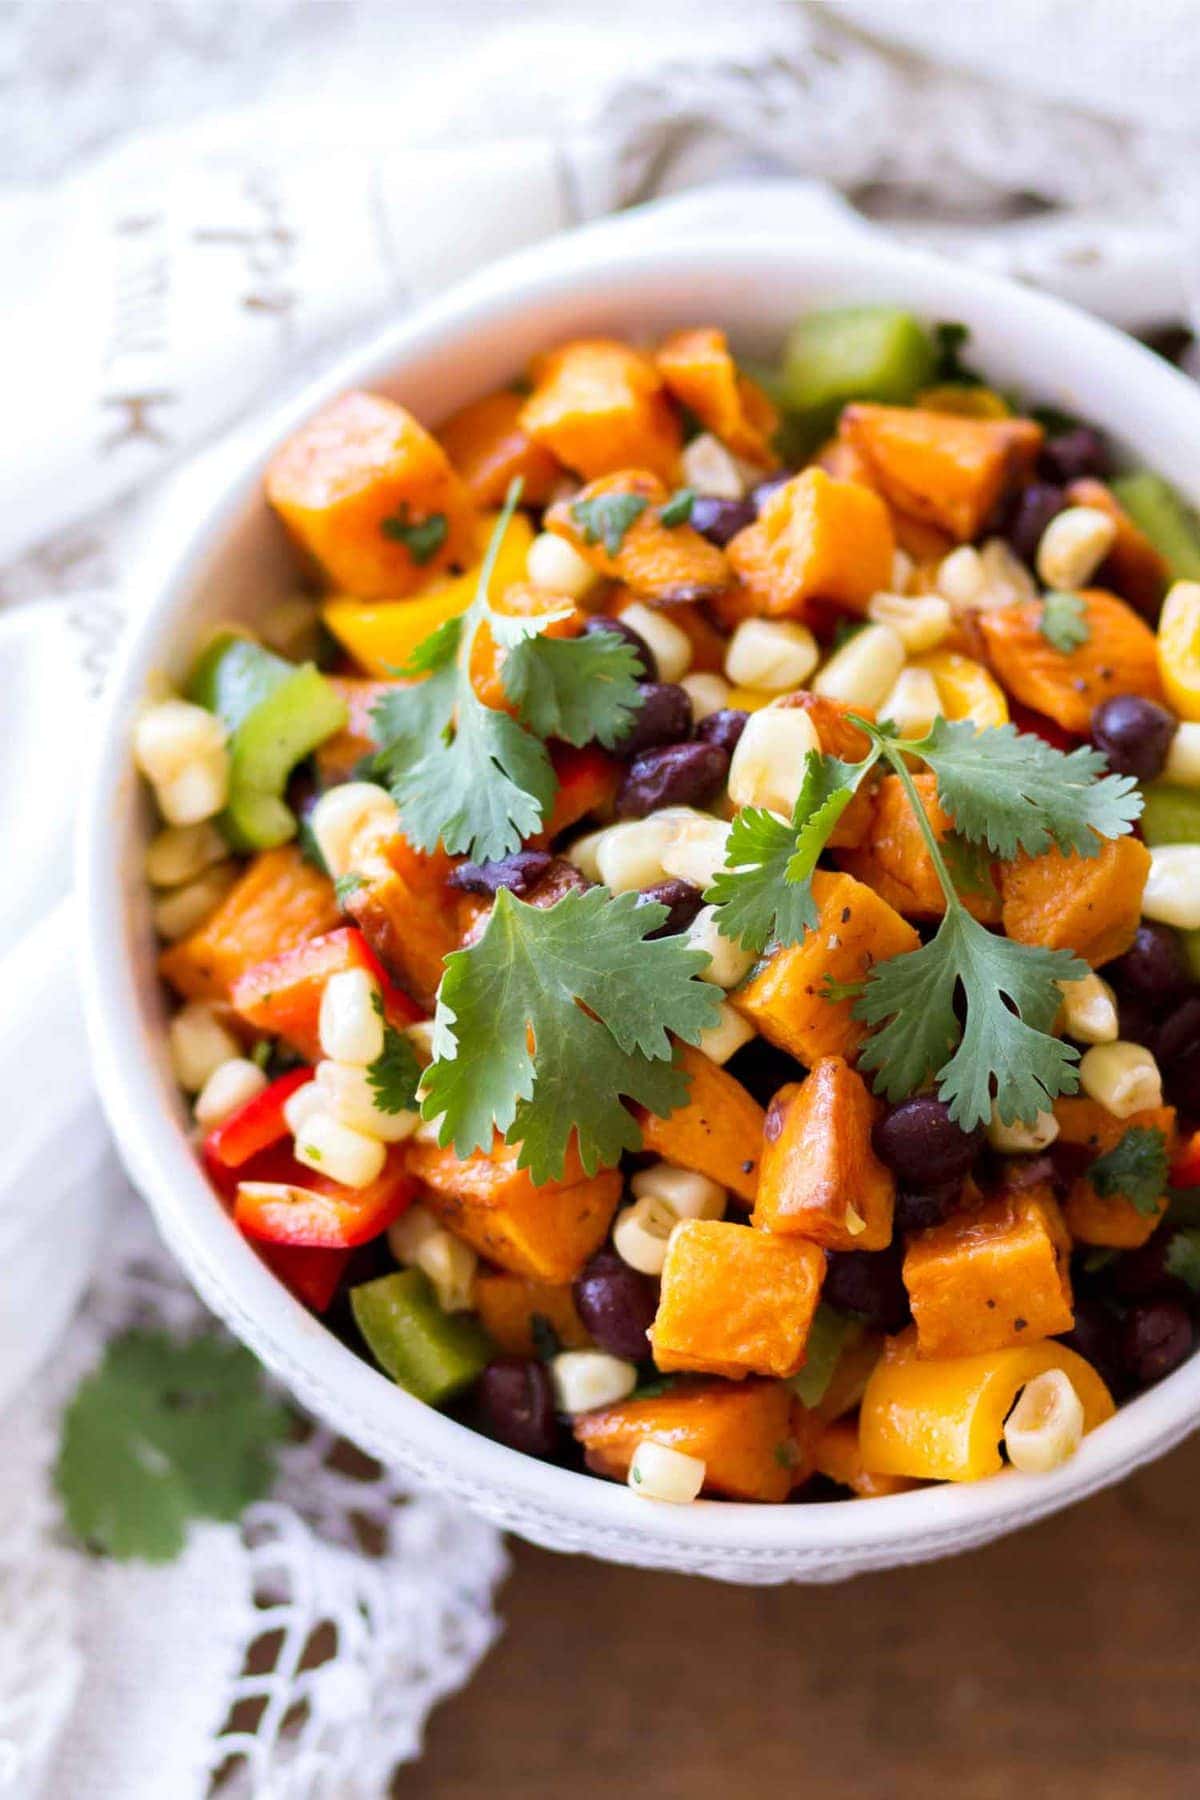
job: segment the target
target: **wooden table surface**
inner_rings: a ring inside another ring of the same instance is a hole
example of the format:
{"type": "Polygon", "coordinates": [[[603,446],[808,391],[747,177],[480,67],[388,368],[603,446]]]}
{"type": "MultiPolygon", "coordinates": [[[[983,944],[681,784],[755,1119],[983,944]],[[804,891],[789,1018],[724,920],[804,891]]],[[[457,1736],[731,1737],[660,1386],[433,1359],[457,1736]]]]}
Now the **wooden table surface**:
{"type": "Polygon", "coordinates": [[[396,1780],[400,1800],[586,1800],[619,1795],[644,1800],[781,1800],[824,1792],[846,1800],[1173,1800],[1200,1795],[1200,1447],[1200,1437],[1124,1485],[1019,1535],[965,1556],[831,1586],[746,1589],[613,1567],[513,1545],[513,1574],[500,1600],[507,1630],[470,1687],[434,1715],[423,1761],[396,1780]]]}

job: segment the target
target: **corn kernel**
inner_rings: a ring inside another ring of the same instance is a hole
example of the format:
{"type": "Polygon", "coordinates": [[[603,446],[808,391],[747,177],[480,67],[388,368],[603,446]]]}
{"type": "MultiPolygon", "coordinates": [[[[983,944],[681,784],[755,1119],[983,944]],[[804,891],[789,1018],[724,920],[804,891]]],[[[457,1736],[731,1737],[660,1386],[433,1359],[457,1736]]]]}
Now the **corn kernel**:
{"type": "Polygon", "coordinates": [[[228,845],[219,830],[209,820],[184,826],[170,826],[159,832],[147,847],[144,864],[146,878],[153,887],[174,888],[187,884],[228,855],[228,845]]]}
{"type": "Polygon", "coordinates": [[[716,712],[726,709],[729,705],[730,686],[721,676],[710,672],[696,672],[684,676],[679,685],[687,692],[692,705],[693,718],[697,723],[716,712]]]}
{"type": "Polygon", "coordinates": [[[154,786],[155,798],[160,812],[169,825],[180,827],[192,825],[212,818],[224,808],[228,800],[230,767],[228,752],[222,747],[190,762],[175,776],[154,786]]]}
{"type": "Polygon", "coordinates": [[[243,1057],[235,1056],[220,1064],[212,1071],[194,1102],[193,1111],[197,1123],[206,1130],[211,1130],[231,1117],[266,1087],[268,1079],[258,1065],[243,1057]]]}
{"type": "Polygon", "coordinates": [[[889,692],[898,678],[906,660],[904,643],[898,632],[886,624],[871,623],[859,630],[834,653],[813,679],[812,686],[815,692],[853,707],[875,709],[889,692]]]}
{"type": "Polygon", "coordinates": [[[1078,1067],[1082,1090],[1117,1118],[1126,1118],[1138,1111],[1160,1107],[1163,1102],[1161,1075],[1151,1051],[1131,1042],[1120,1040],[1093,1046],[1085,1052],[1078,1067]]]}
{"type": "Polygon", "coordinates": [[[649,1193],[617,1213],[612,1230],[613,1247],[627,1265],[645,1275],[660,1275],[665,1263],[668,1239],[678,1220],[672,1208],[655,1195],[649,1193]]]}
{"type": "Polygon", "coordinates": [[[940,594],[912,595],[881,591],[873,595],[868,606],[868,616],[873,622],[888,625],[898,633],[908,654],[916,655],[934,649],[949,636],[954,618],[948,601],[940,594]]]}
{"type": "Polygon", "coordinates": [[[707,1176],[660,1161],[636,1173],[629,1184],[636,1199],[651,1196],[660,1201],[679,1219],[721,1219],[724,1215],[727,1202],[727,1193],[724,1187],[707,1176]]]}
{"type": "Polygon", "coordinates": [[[676,684],[689,668],[693,655],[692,644],[686,633],[663,613],[640,602],[635,602],[623,609],[620,615],[622,622],[637,632],[651,651],[659,681],[676,684]]]}
{"type": "Polygon", "coordinates": [[[918,738],[926,734],[942,710],[936,684],[929,670],[906,666],[901,673],[888,695],[880,705],[877,715],[882,719],[891,719],[903,737],[918,738]]]}
{"type": "Polygon", "coordinates": [[[751,715],[732,755],[728,784],[729,797],[738,805],[764,808],[790,819],[803,782],[808,752],[821,750],[820,740],[809,715],[804,709],[772,706],[751,715]]]}
{"type": "Polygon", "coordinates": [[[398,1263],[404,1266],[415,1266],[422,1245],[442,1228],[435,1216],[423,1205],[414,1202],[387,1229],[387,1241],[392,1254],[398,1263]]]}
{"type": "Polygon", "coordinates": [[[570,1417],[621,1401],[632,1392],[637,1382],[637,1369],[635,1364],[601,1351],[576,1350],[562,1352],[553,1358],[549,1366],[558,1409],[570,1417]]]}
{"type": "Polygon", "coordinates": [[[725,864],[730,826],[729,822],[703,816],[677,820],[675,830],[662,852],[662,867],[668,876],[691,883],[702,891],[709,886],[716,874],[725,864]]]}
{"type": "Polygon", "coordinates": [[[294,1138],[299,1135],[308,1119],[315,1113],[328,1110],[323,1092],[314,1079],[299,1086],[286,1099],[283,1106],[283,1115],[289,1131],[294,1138]]]}
{"type": "Polygon", "coordinates": [[[1035,581],[1026,566],[1003,538],[993,537],[984,544],[980,552],[980,560],[984,576],[984,591],[975,601],[976,610],[987,610],[1036,599],[1038,590],[1035,581]]]}
{"type": "Polygon", "coordinates": [[[712,1062],[722,1065],[756,1035],[754,1026],[729,1003],[723,1001],[720,1006],[718,1022],[702,1031],[697,1048],[712,1062]]]}
{"type": "Polygon", "coordinates": [[[392,797],[374,783],[350,782],[334,786],[319,798],[310,815],[310,827],[329,873],[334,880],[352,872],[352,860],[355,845],[367,828],[384,836],[394,835],[399,829],[399,815],[392,797]]]}
{"type": "Polygon", "coordinates": [[[1118,1016],[1113,990],[1098,974],[1092,972],[1077,980],[1058,983],[1063,999],[1063,1028],[1066,1036],[1080,1043],[1099,1044],[1115,1041],[1118,1035],[1118,1016]]]}
{"type": "Polygon", "coordinates": [[[937,591],[954,605],[970,606],[982,592],[987,580],[979,552],[971,546],[964,545],[957,548],[941,560],[935,577],[937,591]]]}
{"type": "Polygon", "coordinates": [[[386,1152],[382,1143],[348,1127],[322,1109],[308,1115],[294,1143],[294,1152],[298,1162],[327,1176],[336,1183],[354,1189],[365,1187],[378,1178],[384,1167],[386,1152]]]}
{"type": "Polygon", "coordinates": [[[325,1056],[335,1062],[367,1065],[380,1056],[384,1046],[383,1022],[380,1015],[378,989],[364,969],[350,969],[337,972],[327,980],[322,994],[318,1025],[321,1048],[325,1056]]]}
{"type": "Polygon", "coordinates": [[[1172,844],[1151,848],[1151,864],[1142,897],[1141,908],[1143,917],[1184,930],[1200,929],[1200,844],[1172,844]]]}
{"type": "Polygon", "coordinates": [[[1035,1153],[1047,1149],[1059,1136],[1059,1123],[1052,1111],[1039,1112],[1030,1124],[1017,1119],[1007,1125],[994,1110],[987,1131],[988,1142],[993,1149],[1006,1154],[1035,1153]]]}
{"type": "Polygon", "coordinates": [[[237,867],[231,860],[212,867],[187,885],[169,891],[156,900],[152,908],[152,920],[157,934],[168,942],[174,942],[189,935],[206,921],[223,901],[238,879],[237,867]]]}
{"type": "Polygon", "coordinates": [[[1036,554],[1036,567],[1039,578],[1049,588],[1059,590],[1075,590],[1087,584],[1111,549],[1116,537],[1117,523],[1108,513],[1092,507],[1072,506],[1052,518],[1042,534],[1036,554]]]}
{"type": "Polygon", "coordinates": [[[744,497],[745,487],[737,462],[712,433],[700,433],[684,448],[681,458],[681,469],[684,483],[702,495],[731,500],[739,500],[744,497]]]}
{"type": "Polygon", "coordinates": [[[1162,775],[1165,782],[1191,788],[1200,787],[1200,723],[1181,720],[1171,741],[1162,775]]]}
{"type": "Polygon", "coordinates": [[[442,1311],[450,1313],[470,1310],[478,1258],[473,1249],[438,1223],[425,1207],[413,1205],[388,1228],[388,1244],[397,1261],[404,1266],[420,1268],[433,1287],[442,1311]]]}
{"type": "Polygon", "coordinates": [[[134,731],[134,757],[137,767],[155,787],[170,783],[190,765],[226,750],[227,729],[215,713],[184,700],[173,698],[147,708],[138,719],[134,731]]]}
{"type": "Polygon", "coordinates": [[[630,1488],[642,1498],[674,1504],[691,1504],[698,1498],[705,1482],[707,1470],[705,1461],[650,1439],[644,1439],[637,1445],[630,1463],[627,1480],[630,1488]]]}
{"type": "Polygon", "coordinates": [[[791,691],[803,686],[819,662],[819,650],[815,639],[807,627],[791,621],[750,618],[738,624],[728,645],[725,658],[725,673],[732,684],[775,693],[791,691]]]}
{"type": "Polygon", "coordinates": [[[599,584],[600,576],[568,541],[554,534],[543,532],[535,537],[526,556],[526,576],[534,586],[576,600],[582,600],[599,584]]]}
{"type": "Polygon", "coordinates": [[[385,1143],[399,1143],[413,1134],[420,1120],[415,1110],[385,1111],[379,1106],[365,1068],[356,1064],[326,1059],[317,1065],[314,1084],[321,1093],[321,1105],[343,1124],[385,1143]]]}
{"type": "Polygon", "coordinates": [[[730,989],[742,981],[755,961],[755,954],[720,933],[715,922],[716,907],[709,905],[699,911],[686,933],[689,948],[708,952],[710,963],[701,972],[702,978],[726,989],[730,989]]]}
{"type": "Polygon", "coordinates": [[[915,570],[913,559],[902,549],[898,547],[893,552],[892,575],[892,588],[897,596],[902,596],[906,594],[915,570]]]}
{"type": "Polygon", "coordinates": [[[223,1063],[239,1056],[239,1046],[235,1038],[221,1023],[212,1007],[204,1001],[189,1001],[173,1016],[168,1025],[168,1048],[173,1071],[180,1086],[187,1092],[199,1093],[215,1070],[223,1063]]]}
{"type": "Polygon", "coordinates": [[[1078,1450],[1084,1431],[1084,1409],[1078,1394],[1064,1370],[1049,1369],[1039,1374],[1026,1384],[1005,1423],[1005,1445],[1009,1461],[1019,1470],[1026,1473],[1047,1473],[1065,1463],[1078,1450]]]}
{"type": "Polygon", "coordinates": [[[639,820],[622,822],[601,833],[594,854],[597,877],[614,894],[643,888],[662,881],[666,875],[662,858],[674,835],[678,821],[660,812],[639,820]]]}

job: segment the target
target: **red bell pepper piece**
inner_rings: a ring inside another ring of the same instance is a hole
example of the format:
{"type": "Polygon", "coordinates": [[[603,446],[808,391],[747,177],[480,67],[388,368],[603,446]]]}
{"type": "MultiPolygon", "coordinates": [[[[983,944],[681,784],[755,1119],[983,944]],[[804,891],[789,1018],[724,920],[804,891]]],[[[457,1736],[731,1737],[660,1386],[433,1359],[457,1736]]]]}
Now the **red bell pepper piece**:
{"type": "Polygon", "coordinates": [[[351,1257],[350,1250],[308,1248],[303,1246],[261,1242],[255,1246],[262,1260],[295,1296],[316,1313],[325,1312],[333,1300],[351,1257]]]}
{"type": "Polygon", "coordinates": [[[1180,1143],[1170,1169],[1170,1181],[1172,1186],[1181,1188],[1200,1186],[1200,1130],[1196,1130],[1180,1143]]]}
{"type": "Polygon", "coordinates": [[[207,1165],[217,1164],[223,1169],[239,1169],[258,1153],[279,1142],[289,1134],[284,1114],[284,1104],[296,1090],[313,1080],[312,1068],[302,1067],[281,1076],[208,1133],[203,1142],[202,1152],[207,1165]]]}
{"type": "Polygon", "coordinates": [[[407,1173],[404,1145],[393,1145],[389,1150],[383,1171],[376,1180],[360,1190],[344,1187],[289,1158],[290,1168],[280,1162],[268,1175],[255,1168],[252,1179],[244,1175],[239,1183],[234,1204],[234,1221],[248,1237],[278,1245],[348,1250],[381,1234],[409,1206],[417,1191],[417,1184],[407,1173]]]}
{"type": "Polygon", "coordinates": [[[1011,721],[1018,731],[1035,734],[1056,749],[1069,752],[1077,747],[1082,740],[1074,734],[1069,732],[1049,717],[1010,698],[1009,705],[1011,721]]]}
{"type": "Polygon", "coordinates": [[[280,1037],[310,1062],[320,1059],[319,1014],[324,985],[333,974],[355,968],[366,970],[379,985],[388,1021],[400,1029],[424,1016],[414,1001],[391,980],[358,927],[346,926],[306,941],[253,966],[235,980],[231,994],[232,1005],[241,1018],[260,1031],[280,1037]]]}

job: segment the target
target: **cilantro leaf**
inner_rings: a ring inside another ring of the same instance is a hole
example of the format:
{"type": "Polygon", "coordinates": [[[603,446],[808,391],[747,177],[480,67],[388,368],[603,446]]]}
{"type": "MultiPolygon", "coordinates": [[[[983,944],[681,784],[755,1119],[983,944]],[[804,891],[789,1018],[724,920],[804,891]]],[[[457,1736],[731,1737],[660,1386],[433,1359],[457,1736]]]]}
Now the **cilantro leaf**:
{"type": "Polygon", "coordinates": [[[1131,1125],[1114,1147],[1091,1164],[1087,1172],[1088,1181],[1102,1198],[1123,1197],[1143,1216],[1154,1216],[1167,1189],[1169,1162],[1165,1137],[1161,1129],[1131,1125]]]}
{"type": "Polygon", "coordinates": [[[953,384],[965,386],[983,386],[983,378],[962,360],[962,353],[970,339],[970,330],[963,322],[945,321],[934,324],[933,333],[935,359],[933,377],[936,384],[953,384]]]}
{"type": "Polygon", "coordinates": [[[805,1407],[816,1407],[824,1398],[844,1350],[859,1341],[866,1327],[861,1317],[840,1311],[823,1302],[818,1305],[811,1324],[804,1367],[786,1383],[805,1407]]]}
{"type": "Polygon", "coordinates": [[[548,1364],[563,1349],[558,1334],[549,1318],[538,1312],[533,1312],[530,1316],[530,1331],[537,1359],[548,1364]]]}
{"type": "Polygon", "coordinates": [[[941,841],[941,850],[956,891],[961,896],[973,896],[989,899],[998,899],[998,891],[993,873],[991,859],[985,847],[951,831],[941,841]]]}
{"type": "Polygon", "coordinates": [[[500,674],[507,695],[517,705],[521,722],[541,738],[553,736],[579,746],[595,739],[609,748],[624,734],[642,701],[638,684],[640,665],[636,649],[613,631],[598,631],[576,639],[557,639],[541,636],[528,638],[510,650],[500,674]]]}
{"type": "Polygon", "coordinates": [[[949,721],[940,717],[923,740],[904,740],[904,748],[922,758],[937,776],[938,796],[962,837],[985,844],[1002,859],[1011,859],[1021,850],[1036,856],[1054,846],[1090,858],[1100,853],[1099,837],[1118,837],[1129,832],[1143,805],[1135,779],[1108,773],[1103,754],[1085,745],[1064,754],[1033,733],[1018,733],[1011,723],[979,732],[969,720],[949,721]]]}
{"type": "Polygon", "coordinates": [[[1091,630],[1084,601],[1078,593],[1055,590],[1046,593],[1043,599],[1039,627],[1040,635],[1059,652],[1068,654],[1089,641],[1091,630]]]}
{"type": "Polygon", "coordinates": [[[949,908],[934,938],[917,950],[885,960],[873,968],[853,1011],[874,1030],[860,1051],[859,1066],[877,1072],[876,1088],[893,1101],[906,1097],[936,1074],[940,1097],[949,1104],[951,1118],[966,1131],[991,1119],[993,1104],[1005,1124],[1016,1118],[1031,1120],[1059,1094],[1076,1091],[1078,1050],[1049,1035],[1061,998],[1054,983],[1084,976],[1087,966],[1070,952],[1023,944],[992,934],[957,904],[949,908]],[[962,995],[966,1019],[960,1030],[955,1000],[962,995]]]}
{"type": "Polygon", "coordinates": [[[671,1033],[692,1044],[718,1019],[720,993],[698,978],[708,959],[677,936],[647,941],[668,914],[658,903],[640,905],[634,892],[613,897],[599,887],[566,895],[550,908],[539,910],[500,890],[480,940],[446,959],[435,1024],[435,1062],[425,1071],[427,1120],[445,1114],[439,1140],[463,1156],[492,1143],[493,1128],[521,1147],[519,1162],[538,1184],[561,1176],[572,1135],[587,1173],[640,1146],[640,1133],[621,1096],[664,1116],[684,1101],[688,1080],[674,1065],[671,1033]]]}
{"type": "Polygon", "coordinates": [[[1186,1227],[1175,1231],[1167,1248],[1165,1259],[1165,1267],[1169,1273],[1185,1283],[1193,1293],[1200,1293],[1200,1228],[1186,1227]]]}
{"type": "Polygon", "coordinates": [[[817,924],[818,913],[812,893],[812,874],[836,824],[877,756],[877,750],[859,764],[848,764],[828,754],[811,751],[806,756],[805,773],[790,823],[763,809],[743,808],[735,817],[728,837],[725,867],[717,873],[703,898],[717,907],[715,922],[722,935],[758,953],[773,939],[783,944],[796,943],[817,924]]]}
{"type": "Polygon", "coordinates": [[[696,498],[695,490],[689,487],[684,487],[673,493],[668,501],[660,508],[659,515],[661,523],[669,528],[684,524],[690,521],[696,498]]]}
{"type": "Polygon", "coordinates": [[[447,519],[445,513],[433,513],[419,519],[411,519],[408,504],[403,502],[395,515],[384,517],[380,522],[380,528],[384,536],[405,546],[414,563],[422,567],[435,556],[446,540],[448,529],[447,519]]]}
{"type": "Polygon", "coordinates": [[[387,1021],[381,996],[377,992],[373,996],[374,1008],[383,1025],[383,1051],[367,1066],[366,1075],[377,1107],[386,1114],[396,1114],[413,1110],[416,1105],[416,1093],[422,1077],[422,1068],[412,1044],[408,1037],[387,1021]]]}
{"type": "Polygon", "coordinates": [[[338,906],[344,910],[346,902],[362,885],[363,879],[361,875],[354,871],[349,871],[337,877],[334,883],[334,895],[338,906]]]}
{"type": "Polygon", "coordinates": [[[587,545],[602,543],[607,554],[614,559],[619,553],[626,533],[647,508],[649,502],[644,496],[626,492],[610,492],[574,502],[569,510],[587,545]]]}
{"type": "Polygon", "coordinates": [[[165,1562],[183,1550],[189,1520],[200,1517],[232,1521],[269,1490],[273,1475],[273,1449],[288,1433],[288,1412],[266,1396],[257,1362],[247,1350],[214,1335],[179,1344],[159,1332],[132,1331],[110,1342],[100,1366],[80,1384],[65,1413],[55,1480],[72,1532],[115,1558],[165,1562]]]}
{"type": "Polygon", "coordinates": [[[538,830],[553,800],[556,783],[546,747],[506,714],[468,701],[460,706],[454,736],[435,736],[416,761],[408,763],[392,781],[390,789],[398,807],[402,832],[417,848],[431,852],[441,840],[449,854],[464,853],[477,862],[502,859],[538,830]]]}

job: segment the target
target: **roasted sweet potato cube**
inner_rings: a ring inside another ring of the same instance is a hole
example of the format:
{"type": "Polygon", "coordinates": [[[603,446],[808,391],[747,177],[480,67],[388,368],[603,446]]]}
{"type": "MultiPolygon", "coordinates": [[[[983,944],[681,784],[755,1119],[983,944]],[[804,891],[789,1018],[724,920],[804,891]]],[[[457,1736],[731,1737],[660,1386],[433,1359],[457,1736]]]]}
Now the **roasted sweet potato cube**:
{"type": "Polygon", "coordinates": [[[301,547],[310,555],[331,587],[360,598],[401,597],[422,586],[443,567],[472,560],[475,512],[469,493],[438,443],[403,406],[377,395],[353,391],[336,400],[294,433],[273,457],[266,474],[267,497],[301,547]],[[427,527],[413,538],[412,527],[427,527]]]}
{"type": "Polygon", "coordinates": [[[214,913],[193,933],[163,951],[158,962],[161,976],[186,998],[227,1001],[236,977],[260,962],[337,926],[340,916],[331,881],[303,859],[294,843],[257,854],[214,913]]]}
{"type": "Polygon", "coordinates": [[[570,1154],[562,1180],[535,1186],[528,1172],[517,1167],[518,1148],[497,1140],[490,1154],[479,1152],[461,1160],[451,1148],[413,1142],[409,1152],[409,1173],[421,1184],[427,1204],[448,1227],[501,1269],[557,1286],[571,1282],[606,1236],[622,1192],[621,1171],[612,1168],[587,1178],[576,1158],[570,1154]]]}
{"type": "Polygon", "coordinates": [[[816,1439],[813,1449],[814,1470],[841,1486],[846,1487],[858,1498],[882,1497],[911,1490],[920,1484],[909,1477],[871,1472],[865,1467],[860,1440],[858,1417],[839,1419],[826,1426],[816,1439]]]}
{"type": "Polygon", "coordinates": [[[1022,854],[1000,868],[1003,929],[1009,937],[1021,942],[1073,950],[1096,968],[1120,955],[1131,946],[1141,917],[1141,898],[1150,866],[1149,852],[1140,841],[1130,836],[1102,841],[1098,857],[1085,859],[1053,849],[1035,858],[1022,854]]]}
{"type": "Polygon", "coordinates": [[[522,482],[521,503],[535,508],[546,503],[562,470],[546,446],[534,442],[522,428],[519,420],[525,403],[524,396],[511,388],[491,393],[463,407],[442,425],[436,434],[452,464],[465,483],[477,507],[498,507],[504,500],[510,483],[518,477],[522,482]]]}
{"type": "Polygon", "coordinates": [[[361,847],[354,845],[352,863],[358,882],[344,902],[347,914],[353,918],[386,971],[428,1011],[432,1011],[446,956],[459,947],[455,895],[445,884],[451,866],[443,855],[424,856],[399,835],[383,839],[370,837],[361,847]]]}
{"type": "Polygon", "coordinates": [[[803,1367],[809,1332],[825,1272],[825,1255],[816,1244],[725,1221],[685,1220],[676,1225],[668,1241],[659,1306],[650,1334],[656,1365],[664,1371],[680,1370],[719,1375],[736,1380],[748,1374],[788,1377],[803,1367]]]}
{"type": "Polygon", "coordinates": [[[580,493],[551,507],[545,518],[546,527],[572,544],[599,573],[622,582],[636,596],[659,603],[690,602],[720,594],[729,584],[730,574],[724,552],[706,540],[687,521],[667,526],[659,515],[670,494],[661,480],[647,469],[624,469],[590,482],[580,493]],[[642,510],[606,534],[604,507],[608,501],[643,502],[642,510]]]}
{"type": "MultiPolygon", "coordinates": [[[[561,597],[524,581],[509,587],[492,602],[495,611],[503,616],[533,619],[547,618],[547,623],[540,627],[539,635],[553,639],[574,638],[582,632],[585,615],[561,597]]],[[[502,679],[502,667],[508,650],[496,643],[490,624],[485,620],[480,623],[473,640],[470,656],[471,683],[477,696],[487,707],[517,716],[518,708],[509,696],[502,679]]]]}
{"type": "Polygon", "coordinates": [[[872,594],[891,582],[895,538],[887,506],[873,490],[853,481],[839,481],[812,466],[771,493],[756,522],[736,535],[727,548],[728,559],[760,611],[768,615],[801,616],[812,599],[828,600],[855,612],[864,612],[872,594]]]}
{"type": "Polygon", "coordinates": [[[724,1382],[683,1382],[657,1397],[626,1401],[579,1416],[573,1423],[574,1436],[584,1449],[587,1464],[595,1473],[619,1480],[625,1479],[636,1447],[648,1438],[703,1461],[707,1469],[703,1493],[728,1499],[779,1503],[785,1499],[791,1485],[795,1450],[791,1427],[789,1390],[780,1382],[749,1380],[734,1386],[724,1382]]]}
{"type": "MultiPolygon", "coordinates": [[[[1077,1242],[1118,1249],[1137,1248],[1152,1235],[1168,1205],[1166,1192],[1144,1212],[1125,1193],[1099,1194],[1084,1167],[1074,1176],[1062,1208],[1071,1237],[1077,1242]]],[[[1175,1147],[1175,1109],[1170,1107],[1149,1108],[1120,1120],[1088,1096],[1060,1097],[1054,1104],[1061,1144],[1074,1146],[1091,1162],[1113,1150],[1131,1129],[1161,1132],[1168,1159],[1175,1147]]]]}
{"type": "Polygon", "coordinates": [[[564,465],[588,481],[621,469],[646,468],[670,484],[676,477],[682,435],[678,416],[651,358],[614,339],[596,338],[571,341],[535,359],[532,368],[533,390],[519,414],[520,428],[564,465]]]}
{"type": "Polygon", "coordinates": [[[643,1146],[676,1166],[707,1175],[749,1205],[753,1203],[758,1186],[765,1112],[736,1078],[691,1046],[680,1046],[681,1067],[691,1080],[688,1100],[664,1119],[637,1106],[633,1109],[642,1127],[643,1146]]]}
{"type": "Polygon", "coordinates": [[[971,541],[980,534],[1008,486],[1031,473],[1044,434],[1038,424],[1026,419],[979,420],[918,408],[852,403],[841,414],[840,432],[867,462],[875,485],[895,509],[935,526],[961,541],[971,541]]]}
{"type": "Polygon", "coordinates": [[[576,1310],[571,1286],[564,1284],[554,1285],[504,1271],[487,1271],[476,1276],[473,1292],[474,1306],[491,1340],[503,1354],[533,1358],[543,1352],[535,1321],[542,1320],[563,1349],[587,1348],[592,1341],[576,1310]]]}
{"type": "Polygon", "coordinates": [[[1073,734],[1086,736],[1095,707],[1117,694],[1135,694],[1160,703],[1163,697],[1155,635],[1130,605],[1097,587],[1080,592],[1090,636],[1070,652],[1059,650],[1042,634],[1043,602],[1031,601],[981,612],[977,619],[991,664],[1004,685],[1018,701],[1042,713],[1073,734]]]}
{"type": "MultiPolygon", "coordinates": [[[[871,789],[871,815],[860,846],[843,852],[837,860],[846,871],[875,891],[905,918],[927,920],[941,917],[946,911],[946,899],[904,786],[897,775],[887,775],[871,789]]],[[[938,800],[936,776],[922,771],[913,777],[925,814],[940,842],[952,831],[952,821],[938,800]]],[[[1000,893],[980,894],[963,890],[962,899],[974,916],[992,925],[1000,921],[1000,893]]]]}
{"type": "Polygon", "coordinates": [[[763,1165],[753,1217],[754,1225],[779,1234],[800,1235],[833,1250],[880,1250],[891,1242],[895,1185],[893,1177],[872,1151],[871,1128],[879,1107],[862,1079],[842,1057],[831,1056],[819,1060],[803,1082],[780,1089],[768,1110],[764,1131],[763,1165]]]}
{"type": "Polygon", "coordinates": [[[798,943],[771,950],[742,986],[729,995],[731,1001],[766,1039],[811,1067],[824,1056],[839,1055],[852,1060],[867,1030],[853,1015],[851,998],[831,999],[823,991],[828,983],[860,983],[876,963],[920,947],[919,934],[881,896],[849,875],[818,871],[813,878],[813,894],[818,910],[818,925],[798,943]]]}
{"type": "Polygon", "coordinates": [[[767,469],[777,466],[770,443],[779,425],[779,414],[763,390],[753,381],[739,374],[723,331],[712,327],[683,328],[667,337],[656,353],[656,364],[670,392],[698,418],[703,426],[726,445],[733,454],[767,469]]]}
{"type": "Polygon", "coordinates": [[[1068,484],[1067,497],[1071,504],[1095,508],[1108,514],[1117,526],[1117,537],[1098,573],[1099,585],[1115,592],[1145,618],[1155,621],[1168,581],[1168,568],[1164,557],[1126,511],[1106,484],[1094,478],[1083,478],[1068,484]]]}
{"type": "Polygon", "coordinates": [[[1071,1241],[1050,1188],[1035,1186],[1019,1192],[1010,1190],[911,1238],[902,1267],[917,1330],[918,1355],[929,1358],[965,1356],[1035,1341],[1071,1330],[1073,1307],[1068,1261],[1071,1241]]]}

